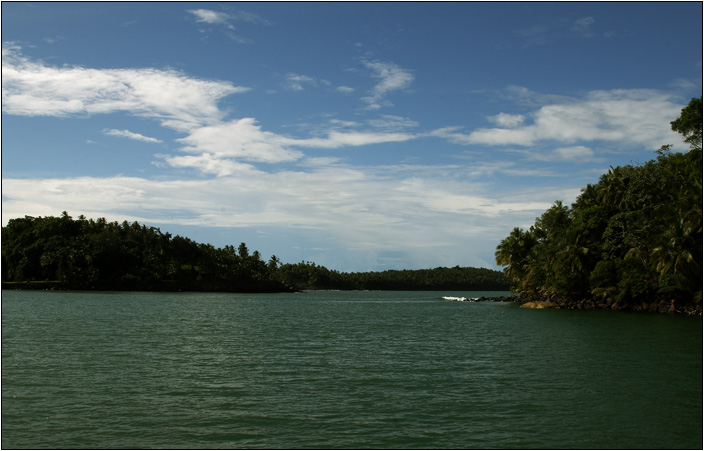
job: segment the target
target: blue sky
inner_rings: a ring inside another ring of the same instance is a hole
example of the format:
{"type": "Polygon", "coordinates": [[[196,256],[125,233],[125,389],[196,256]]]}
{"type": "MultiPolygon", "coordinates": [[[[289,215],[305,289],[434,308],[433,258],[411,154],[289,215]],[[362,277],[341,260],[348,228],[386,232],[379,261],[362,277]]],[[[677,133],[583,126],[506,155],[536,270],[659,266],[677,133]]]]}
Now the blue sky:
{"type": "Polygon", "coordinates": [[[454,265],[496,268],[493,256],[497,244],[515,226],[527,227],[557,199],[571,203],[587,183],[594,183],[611,166],[649,161],[663,143],[687,150],[669,125],[691,98],[702,93],[702,6],[701,2],[479,3],[110,3],[2,3],[2,218],[69,214],[139,222],[219,246],[244,242],[267,258],[275,253],[283,262],[311,261],[341,271],[429,268],[454,265]]]}

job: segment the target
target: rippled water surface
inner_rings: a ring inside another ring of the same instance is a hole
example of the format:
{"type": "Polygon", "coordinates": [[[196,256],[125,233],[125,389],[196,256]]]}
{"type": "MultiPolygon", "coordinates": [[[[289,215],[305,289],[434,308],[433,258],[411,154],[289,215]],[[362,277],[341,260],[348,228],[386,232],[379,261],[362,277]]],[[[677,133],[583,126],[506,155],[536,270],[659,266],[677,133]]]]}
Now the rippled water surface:
{"type": "Polygon", "coordinates": [[[467,303],[442,300],[442,295],[475,296],[473,292],[313,292],[294,294],[257,294],[34,292],[2,291],[2,448],[639,448],[702,448],[702,318],[610,312],[519,309],[512,303],[467,303]]]}

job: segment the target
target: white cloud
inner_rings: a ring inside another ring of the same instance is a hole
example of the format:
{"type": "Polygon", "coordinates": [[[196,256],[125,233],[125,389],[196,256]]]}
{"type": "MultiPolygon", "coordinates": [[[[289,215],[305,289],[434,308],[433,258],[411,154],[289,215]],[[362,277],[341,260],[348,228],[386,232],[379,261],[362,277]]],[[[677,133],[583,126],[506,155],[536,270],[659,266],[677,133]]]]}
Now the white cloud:
{"type": "Polygon", "coordinates": [[[538,138],[538,134],[539,130],[534,126],[517,129],[507,129],[503,128],[497,129],[479,129],[468,135],[456,135],[454,142],[459,142],[464,141],[465,144],[509,145],[518,145],[529,146],[534,145],[538,138]]]}
{"type": "Polygon", "coordinates": [[[576,20],[570,29],[581,37],[586,38],[594,36],[593,26],[595,22],[594,18],[590,17],[584,17],[576,20]]]}
{"type": "Polygon", "coordinates": [[[408,88],[414,80],[413,74],[408,70],[404,69],[393,63],[389,62],[369,61],[363,59],[362,63],[374,72],[372,76],[381,80],[372,89],[370,95],[361,99],[368,104],[367,109],[378,109],[384,106],[390,106],[393,104],[384,98],[391,92],[408,88]]]}
{"type": "Polygon", "coordinates": [[[469,133],[460,133],[458,129],[446,128],[435,130],[432,135],[443,137],[459,144],[470,145],[474,144],[531,146],[548,142],[566,145],[602,141],[631,145],[646,146],[655,150],[665,143],[676,143],[680,141],[668,125],[672,118],[678,116],[682,105],[677,104],[666,94],[652,90],[613,90],[588,92],[584,97],[545,105],[528,115],[533,123],[529,123],[507,120],[518,116],[503,113],[493,117],[493,121],[497,123],[503,122],[503,128],[481,128],[469,133]]]}
{"type": "Polygon", "coordinates": [[[597,161],[594,152],[591,148],[584,146],[572,146],[570,147],[561,147],[553,149],[541,151],[526,151],[520,152],[527,155],[530,159],[542,161],[559,161],[578,162],[597,161]]]}
{"type": "Polygon", "coordinates": [[[516,115],[509,114],[505,113],[500,113],[497,115],[488,117],[489,120],[497,124],[498,126],[506,128],[513,128],[518,126],[522,124],[525,120],[525,116],[520,114],[516,115]]]}
{"type": "Polygon", "coordinates": [[[302,153],[284,147],[292,141],[270,132],[263,131],[253,118],[245,118],[202,127],[193,130],[187,137],[177,140],[185,145],[181,150],[191,153],[209,153],[221,158],[231,158],[254,162],[275,163],[294,161],[302,157],[302,153]]]}
{"type": "MultiPolygon", "coordinates": [[[[200,80],[175,71],[165,71],[153,69],[115,69],[103,70],[78,67],[53,67],[25,58],[15,46],[3,50],[3,113],[30,116],[81,116],[122,112],[159,120],[163,126],[187,133],[187,136],[178,140],[183,146],[181,150],[196,156],[163,158],[167,163],[176,167],[191,167],[221,176],[230,174],[241,161],[260,163],[276,163],[296,161],[302,157],[302,153],[292,147],[332,148],[404,141],[415,138],[411,134],[396,132],[404,127],[414,125],[410,120],[394,116],[386,116],[372,126],[385,128],[390,133],[376,132],[342,132],[330,130],[325,138],[295,139],[263,131],[253,118],[244,118],[223,122],[224,112],[219,109],[217,103],[222,97],[235,93],[245,92],[248,88],[237,87],[227,82],[200,80]]],[[[107,130],[106,134],[151,142],[158,140],[125,130],[107,130]]],[[[311,77],[295,74],[288,74],[293,87],[316,82],[311,77]]],[[[387,87],[377,91],[383,94],[396,85],[389,82],[381,82],[387,87]]],[[[395,75],[384,75],[391,79],[395,75]]]]}
{"type": "Polygon", "coordinates": [[[300,166],[321,168],[322,167],[330,167],[335,166],[341,164],[341,159],[337,157],[307,157],[299,163],[300,166]]]}
{"type": "Polygon", "coordinates": [[[353,88],[346,86],[342,85],[344,86],[338,86],[335,90],[343,94],[352,94],[350,93],[354,92],[354,88],[353,88]]]}
{"type": "Polygon", "coordinates": [[[270,21],[260,16],[255,13],[244,11],[239,11],[231,14],[230,17],[235,20],[257,24],[271,25],[270,21]]]}
{"type": "MultiPolygon", "coordinates": [[[[553,201],[534,196],[532,202],[482,195],[482,185],[458,177],[440,178],[437,167],[404,167],[401,178],[389,178],[386,168],[365,170],[337,165],[331,167],[319,160],[312,172],[283,171],[272,174],[257,170],[249,165],[231,166],[230,173],[237,176],[203,180],[151,180],[134,177],[85,177],[61,179],[3,179],[3,216],[10,217],[18,214],[45,215],[65,204],[67,211],[107,212],[126,209],[153,222],[169,222],[162,212],[188,210],[191,224],[203,215],[208,215],[207,225],[227,227],[257,224],[275,226],[283,216],[291,226],[320,227],[335,224],[343,228],[361,227],[367,233],[383,224],[393,226],[397,233],[410,223],[404,220],[411,217],[426,218],[427,224],[443,228],[440,218],[444,215],[476,215],[487,218],[495,218],[503,212],[545,209],[553,201]],[[226,206],[229,213],[220,215],[221,206],[226,206]]],[[[203,155],[194,157],[205,167],[215,160],[212,156],[203,155]]],[[[215,164],[209,172],[218,170],[215,164]]]]}
{"type": "Polygon", "coordinates": [[[469,140],[469,135],[465,133],[458,132],[463,128],[459,126],[451,126],[449,127],[445,127],[431,131],[432,132],[427,133],[427,136],[432,136],[441,138],[446,139],[453,143],[463,145],[467,145],[472,143],[469,140]]]}
{"type": "MultiPolygon", "coordinates": [[[[354,131],[344,132],[333,129],[328,131],[326,137],[320,137],[301,139],[289,137],[262,130],[253,118],[243,118],[226,122],[194,129],[188,136],[177,141],[185,145],[180,149],[185,152],[200,155],[196,158],[163,158],[170,164],[175,162],[177,167],[186,167],[190,164],[195,169],[221,176],[230,174],[229,164],[223,161],[228,160],[268,163],[279,163],[297,161],[305,155],[294,148],[312,148],[329,149],[395,142],[401,142],[415,139],[417,135],[406,133],[389,131],[383,132],[374,132],[354,131]],[[220,161],[225,169],[217,168],[220,161]]],[[[353,126],[358,124],[332,121],[333,127],[339,127],[340,125],[353,126]]]]}
{"type": "MultiPolygon", "coordinates": [[[[514,34],[523,40],[526,46],[542,45],[559,40],[563,40],[568,37],[590,38],[596,36],[594,29],[596,21],[593,17],[586,16],[577,19],[572,22],[565,20],[554,20],[549,22],[549,24],[538,24],[524,27],[524,28],[513,30],[514,34]]],[[[608,32],[603,35],[608,36],[608,32]]]]}
{"type": "Polygon", "coordinates": [[[342,128],[357,127],[361,125],[357,122],[353,121],[348,121],[336,119],[332,119],[328,122],[336,127],[344,127],[342,128]]]}
{"type": "Polygon", "coordinates": [[[29,116],[84,116],[122,112],[158,120],[165,126],[180,131],[186,131],[195,127],[219,122],[225,114],[216,106],[219,99],[232,94],[246,92],[249,88],[235,86],[228,82],[197,79],[173,70],[143,69],[89,69],[77,66],[52,67],[22,56],[17,47],[3,47],[2,68],[2,107],[5,114],[29,116]]]}
{"type": "Polygon", "coordinates": [[[127,130],[107,129],[102,131],[106,135],[113,136],[122,137],[130,139],[135,140],[152,143],[161,143],[162,141],[158,139],[152,137],[148,137],[137,133],[131,132],[127,130]]]}
{"type": "Polygon", "coordinates": [[[567,161],[583,161],[592,160],[594,157],[594,152],[590,148],[583,146],[575,146],[573,147],[562,147],[554,149],[553,152],[556,155],[561,159],[567,161]]]}
{"type": "MultiPolygon", "coordinates": [[[[478,266],[491,265],[495,244],[517,224],[529,223],[552,204],[557,195],[554,189],[527,193],[488,194],[484,186],[467,178],[461,166],[448,178],[445,168],[417,167],[362,169],[319,161],[308,167],[309,171],[282,171],[270,174],[251,167],[205,155],[174,157],[170,164],[188,167],[201,166],[204,172],[223,176],[199,180],[152,180],[136,177],[87,177],[60,179],[2,179],[2,214],[5,219],[27,215],[56,215],[65,210],[75,216],[82,214],[92,218],[105,217],[111,220],[136,220],[148,224],[173,224],[233,228],[239,227],[286,228],[291,243],[313,233],[316,244],[330,243],[334,253],[349,258],[364,258],[358,265],[369,267],[384,253],[404,252],[409,261],[420,265],[467,262],[467,249],[473,249],[472,263],[478,266]]],[[[335,268],[345,269],[347,262],[335,268]]]]}
{"type": "Polygon", "coordinates": [[[161,155],[157,155],[157,157],[163,158],[169,166],[176,168],[183,168],[196,169],[207,174],[213,174],[219,177],[230,176],[234,174],[252,170],[253,166],[247,164],[239,163],[229,159],[219,158],[212,154],[205,153],[196,156],[190,155],[181,156],[161,155]]]}
{"type": "Polygon", "coordinates": [[[503,90],[497,93],[499,97],[504,99],[509,102],[512,102],[525,108],[538,108],[545,105],[552,104],[570,103],[575,101],[575,98],[567,95],[549,94],[531,90],[523,86],[509,85],[503,90]]]}
{"type": "Polygon", "coordinates": [[[230,29],[235,29],[229,22],[232,17],[224,12],[218,12],[210,10],[204,9],[197,9],[195,10],[188,10],[189,13],[193,14],[196,18],[196,22],[201,23],[215,24],[219,25],[223,25],[230,29]]]}
{"type": "MultiPolygon", "coordinates": [[[[253,24],[260,24],[269,25],[272,23],[256,14],[244,11],[234,12],[232,11],[228,12],[216,11],[201,8],[187,11],[195,17],[197,23],[223,27],[225,35],[231,39],[239,43],[245,44],[254,42],[250,39],[234,33],[235,27],[232,23],[237,21],[242,22],[247,22],[253,24]]],[[[201,28],[200,32],[207,32],[201,28]]]]}
{"type": "Polygon", "coordinates": [[[317,86],[317,81],[313,77],[292,73],[286,74],[286,81],[283,85],[288,89],[297,91],[301,91],[304,89],[304,85],[317,86]]]}
{"type": "Polygon", "coordinates": [[[393,115],[383,115],[379,118],[375,119],[371,119],[367,121],[372,127],[379,129],[383,129],[388,131],[395,130],[400,130],[417,127],[419,125],[417,121],[411,120],[411,119],[393,115]]]}
{"type": "Polygon", "coordinates": [[[348,146],[359,146],[392,142],[404,142],[415,138],[418,136],[407,133],[398,133],[386,132],[382,133],[372,132],[342,132],[333,130],[329,132],[327,138],[289,139],[284,140],[289,144],[301,147],[316,148],[338,148],[348,146]]]}

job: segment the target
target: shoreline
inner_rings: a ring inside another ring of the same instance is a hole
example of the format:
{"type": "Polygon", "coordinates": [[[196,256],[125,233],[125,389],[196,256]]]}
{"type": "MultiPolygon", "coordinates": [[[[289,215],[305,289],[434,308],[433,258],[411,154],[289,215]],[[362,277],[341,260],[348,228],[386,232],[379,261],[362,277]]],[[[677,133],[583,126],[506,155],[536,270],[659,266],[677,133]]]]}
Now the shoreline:
{"type": "MultiPolygon", "coordinates": [[[[664,314],[679,314],[691,316],[702,316],[702,303],[700,299],[695,299],[688,303],[681,302],[675,299],[668,300],[664,299],[632,304],[623,304],[609,299],[601,300],[590,297],[573,297],[564,295],[520,293],[516,295],[506,296],[482,296],[468,302],[510,302],[518,304],[520,308],[541,309],[598,310],[625,311],[664,314]]],[[[261,290],[243,291],[236,290],[198,289],[194,287],[176,287],[163,284],[157,289],[143,289],[132,289],[123,287],[119,289],[109,287],[85,289],[67,287],[59,282],[51,281],[32,281],[28,282],[2,282],[2,290],[80,291],[143,291],[166,292],[208,292],[241,293],[297,293],[301,291],[290,288],[286,290],[276,291],[261,290]]],[[[427,291],[425,290],[366,290],[370,291],[427,291]]],[[[338,291],[359,291],[357,290],[334,290],[338,291]]],[[[325,291],[323,290],[303,290],[307,291],[325,291]]],[[[447,291],[445,290],[427,290],[431,291],[447,291]]]]}
{"type": "Polygon", "coordinates": [[[136,283],[130,285],[117,287],[116,284],[96,284],[89,287],[74,287],[55,281],[25,281],[23,282],[2,282],[2,290],[27,291],[82,291],[86,292],[101,291],[119,291],[166,292],[197,292],[208,293],[212,292],[235,293],[290,293],[297,292],[294,288],[276,284],[264,285],[257,285],[253,283],[242,283],[238,284],[222,282],[191,282],[155,281],[136,283]]]}
{"type": "Polygon", "coordinates": [[[518,304],[520,308],[535,309],[558,309],[581,310],[598,310],[627,311],[643,313],[670,314],[677,315],[702,316],[702,301],[694,299],[691,303],[678,302],[674,299],[668,300],[658,300],[633,304],[621,304],[612,300],[602,300],[586,297],[575,298],[563,295],[548,295],[520,293],[512,296],[484,296],[465,302],[510,302],[518,304]]]}
{"type": "Polygon", "coordinates": [[[676,299],[663,299],[625,304],[608,298],[603,300],[592,297],[573,297],[565,295],[559,295],[549,294],[548,295],[519,293],[514,302],[520,303],[521,308],[545,309],[554,308],[577,310],[603,310],[666,314],[680,314],[692,316],[702,316],[702,304],[701,299],[694,299],[689,303],[676,299]]]}

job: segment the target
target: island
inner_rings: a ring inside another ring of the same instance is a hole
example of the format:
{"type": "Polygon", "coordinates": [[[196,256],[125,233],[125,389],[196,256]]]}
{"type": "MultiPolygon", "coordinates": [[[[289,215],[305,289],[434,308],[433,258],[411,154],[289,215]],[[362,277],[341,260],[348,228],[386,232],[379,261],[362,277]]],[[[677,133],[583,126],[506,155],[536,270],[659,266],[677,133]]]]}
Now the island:
{"type": "Polygon", "coordinates": [[[496,248],[496,261],[511,280],[511,287],[522,304],[536,308],[559,308],[629,310],[668,313],[702,314],[702,97],[692,99],[679,118],[671,122],[672,129],[682,134],[691,149],[685,153],[673,153],[669,144],[657,150],[657,158],[640,165],[613,167],[594,185],[587,185],[570,208],[559,201],[540,216],[527,231],[516,227],[496,248]]]}

